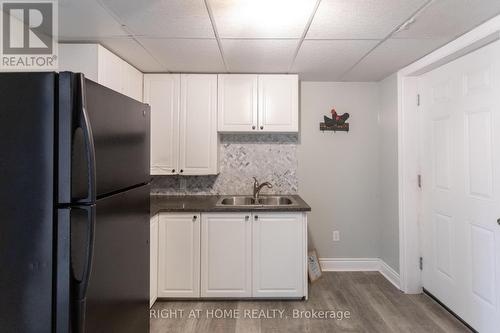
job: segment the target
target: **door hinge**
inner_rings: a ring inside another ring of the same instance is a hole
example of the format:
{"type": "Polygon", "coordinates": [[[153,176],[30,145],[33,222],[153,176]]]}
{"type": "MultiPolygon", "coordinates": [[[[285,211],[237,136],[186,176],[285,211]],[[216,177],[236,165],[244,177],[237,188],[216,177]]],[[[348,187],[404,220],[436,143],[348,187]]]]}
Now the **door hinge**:
{"type": "Polygon", "coordinates": [[[417,94],[417,106],[420,106],[420,94],[417,94]]]}
{"type": "Polygon", "coordinates": [[[420,257],[419,260],[419,269],[422,270],[423,270],[423,257],[420,257]]]}
{"type": "Polygon", "coordinates": [[[422,177],[420,174],[417,176],[418,182],[418,187],[421,188],[422,188],[422,177]]]}

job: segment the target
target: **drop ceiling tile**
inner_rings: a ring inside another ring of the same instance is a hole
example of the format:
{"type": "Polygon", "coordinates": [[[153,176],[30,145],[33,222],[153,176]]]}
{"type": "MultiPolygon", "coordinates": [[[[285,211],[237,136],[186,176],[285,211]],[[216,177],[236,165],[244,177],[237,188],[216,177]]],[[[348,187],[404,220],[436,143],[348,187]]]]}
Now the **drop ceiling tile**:
{"type": "Polygon", "coordinates": [[[500,14],[500,0],[442,0],[440,1],[435,1],[421,13],[411,25],[407,29],[400,32],[395,35],[396,38],[449,38],[450,40],[472,29],[487,20],[499,14],[500,14]]]}
{"type": "Polygon", "coordinates": [[[166,70],[165,66],[153,58],[141,45],[131,38],[110,38],[106,39],[100,39],[98,42],[108,49],[122,58],[143,72],[160,72],[166,70]]]}
{"type": "Polygon", "coordinates": [[[322,0],[320,5],[313,20],[307,36],[308,39],[383,39],[396,28],[412,16],[427,0],[322,0]]]}
{"type": "Polygon", "coordinates": [[[139,1],[135,0],[99,0],[117,16],[121,23],[126,25],[131,32],[136,35],[151,37],[176,38],[214,38],[214,33],[206,7],[203,0],[143,0],[139,1]]]}
{"type": "Polygon", "coordinates": [[[221,38],[300,38],[304,31],[306,25],[313,12],[317,0],[242,0],[238,1],[230,0],[209,0],[210,7],[211,6],[218,32],[221,38]]]}
{"type": "Polygon", "coordinates": [[[125,36],[128,34],[121,27],[121,26],[97,1],[93,0],[84,1],[78,0],[58,0],[58,13],[59,39],[64,40],[85,40],[94,38],[107,37],[125,36]]]}
{"type": "Polygon", "coordinates": [[[378,81],[383,79],[393,73],[417,60],[446,43],[446,39],[389,39],[383,43],[372,52],[347,74],[342,77],[342,81],[378,81]]]}
{"type": "Polygon", "coordinates": [[[305,40],[300,49],[292,69],[293,72],[299,73],[302,80],[309,81],[335,81],[339,79],[341,75],[357,62],[357,61],[379,42],[375,40],[305,40]]]}
{"type": "Polygon", "coordinates": [[[217,43],[215,39],[171,39],[149,38],[139,38],[139,40],[153,56],[157,59],[171,72],[224,72],[225,70],[221,55],[217,43]]]}
{"type": "Polygon", "coordinates": [[[243,39],[222,39],[222,46],[225,59],[230,72],[265,73],[286,73],[293,59],[294,54],[298,44],[298,40],[293,40],[289,39],[283,40],[277,40],[263,39],[257,40],[243,39]]]}

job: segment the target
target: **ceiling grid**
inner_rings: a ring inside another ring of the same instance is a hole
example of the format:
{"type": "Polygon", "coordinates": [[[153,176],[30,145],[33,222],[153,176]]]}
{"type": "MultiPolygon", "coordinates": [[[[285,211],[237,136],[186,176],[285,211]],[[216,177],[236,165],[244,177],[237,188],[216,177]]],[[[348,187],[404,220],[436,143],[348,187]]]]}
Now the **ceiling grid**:
{"type": "Polygon", "coordinates": [[[99,42],[144,72],[161,72],[298,73],[303,81],[378,81],[500,13],[500,0],[473,1],[469,0],[142,0],[59,0],[60,42],[99,42]]]}

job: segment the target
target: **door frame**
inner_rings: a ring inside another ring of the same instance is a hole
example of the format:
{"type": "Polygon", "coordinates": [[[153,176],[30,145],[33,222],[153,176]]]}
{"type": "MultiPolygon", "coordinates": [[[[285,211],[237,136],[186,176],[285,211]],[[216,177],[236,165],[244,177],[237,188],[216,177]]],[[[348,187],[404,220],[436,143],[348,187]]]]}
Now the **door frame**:
{"type": "Polygon", "coordinates": [[[420,121],[417,102],[418,94],[417,83],[420,76],[500,39],[500,15],[493,18],[442,47],[397,72],[398,116],[398,196],[399,218],[399,251],[400,273],[400,288],[403,292],[411,294],[421,293],[423,289],[419,263],[421,254],[419,217],[421,209],[421,194],[418,184],[418,175],[420,171],[419,154],[419,144],[420,140],[419,127],[414,125],[420,121]]]}

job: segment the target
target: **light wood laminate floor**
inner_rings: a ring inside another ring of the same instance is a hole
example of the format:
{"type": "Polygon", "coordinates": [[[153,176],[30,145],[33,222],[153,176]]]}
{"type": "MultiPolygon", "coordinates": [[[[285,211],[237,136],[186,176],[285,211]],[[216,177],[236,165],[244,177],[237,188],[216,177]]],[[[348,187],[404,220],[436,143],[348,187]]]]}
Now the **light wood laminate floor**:
{"type": "Polygon", "coordinates": [[[152,307],[153,312],[150,324],[151,333],[177,332],[188,333],[200,333],[239,332],[243,333],[266,332],[387,332],[471,332],[465,326],[429,297],[425,295],[405,295],[391,284],[378,272],[325,272],[320,280],[310,286],[309,300],[305,301],[175,301],[159,301],[152,307]],[[340,320],[334,319],[301,319],[293,318],[294,310],[296,315],[298,311],[322,310],[349,311],[351,317],[340,320]],[[217,318],[225,309],[227,317],[232,315],[240,318],[217,318]],[[190,313],[193,317],[199,314],[199,318],[189,318],[190,313]],[[278,311],[283,311],[283,319],[278,311]],[[267,316],[259,319],[255,318],[263,315],[267,316]]]}

